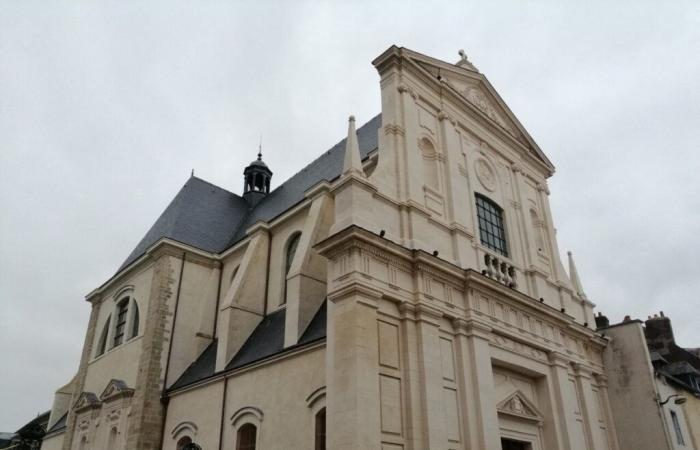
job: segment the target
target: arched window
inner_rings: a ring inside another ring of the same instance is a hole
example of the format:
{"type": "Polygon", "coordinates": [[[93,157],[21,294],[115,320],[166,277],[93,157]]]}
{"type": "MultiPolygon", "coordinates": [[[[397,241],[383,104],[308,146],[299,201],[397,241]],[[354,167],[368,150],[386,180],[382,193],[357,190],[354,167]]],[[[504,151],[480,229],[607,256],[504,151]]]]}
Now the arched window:
{"type": "Polygon", "coordinates": [[[137,336],[139,331],[139,323],[140,319],[138,305],[134,299],[133,304],[132,321],[130,333],[128,339],[131,339],[137,336]]]}
{"type": "Polygon", "coordinates": [[[503,216],[503,210],[494,202],[482,195],[476,193],[476,204],[481,243],[485,246],[499,253],[504,256],[508,256],[508,251],[503,216]]]}
{"type": "Polygon", "coordinates": [[[326,450],[326,408],[323,408],[316,414],[315,419],[315,450],[326,450]]]}
{"type": "Polygon", "coordinates": [[[126,330],[126,324],[128,315],[129,303],[129,298],[124,298],[126,299],[121,300],[117,305],[115,321],[115,329],[113,343],[113,348],[123,343],[126,330]]]}
{"type": "Polygon", "coordinates": [[[110,450],[114,450],[116,445],[117,436],[118,432],[116,427],[113,427],[110,431],[108,441],[107,449],[110,450]]]}
{"type": "Polygon", "coordinates": [[[178,440],[178,441],[176,445],[176,450],[201,450],[201,448],[198,444],[194,443],[190,437],[186,436],[185,436],[178,440]]]}
{"type": "Polygon", "coordinates": [[[237,434],[237,443],[236,450],[256,450],[256,445],[257,429],[254,424],[247,423],[239,428],[237,434]]]}
{"type": "Polygon", "coordinates": [[[285,259],[284,284],[284,290],[282,302],[283,304],[286,303],[287,291],[287,277],[291,268],[293,262],[300,238],[301,234],[299,231],[290,237],[287,244],[286,249],[285,259]]]}
{"type": "Polygon", "coordinates": [[[105,352],[106,348],[109,329],[111,320],[111,316],[108,317],[104,325],[99,339],[95,356],[100,356],[105,352]]]}

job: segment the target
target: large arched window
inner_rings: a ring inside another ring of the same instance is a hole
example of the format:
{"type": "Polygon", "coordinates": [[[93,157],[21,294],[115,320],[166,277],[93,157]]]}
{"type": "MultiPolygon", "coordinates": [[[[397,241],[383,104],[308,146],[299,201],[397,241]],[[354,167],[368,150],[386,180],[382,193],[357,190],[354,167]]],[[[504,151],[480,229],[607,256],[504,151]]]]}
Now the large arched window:
{"type": "Polygon", "coordinates": [[[315,419],[315,450],[326,450],[326,410],[327,409],[323,408],[316,414],[315,419]]]}
{"type": "Polygon", "coordinates": [[[132,310],[132,320],[130,333],[128,339],[131,339],[137,336],[139,331],[139,321],[140,321],[138,305],[135,300],[132,303],[133,312],[132,310]]]}
{"type": "Polygon", "coordinates": [[[104,325],[98,342],[97,349],[95,355],[96,357],[102,355],[106,350],[108,335],[111,319],[109,315],[104,325]]]}
{"type": "Polygon", "coordinates": [[[482,195],[476,193],[476,204],[481,243],[488,248],[497,252],[504,256],[508,256],[508,251],[503,216],[503,210],[494,202],[482,195]]]}
{"type": "Polygon", "coordinates": [[[126,330],[126,326],[128,314],[129,304],[129,298],[125,298],[117,304],[115,320],[115,328],[113,342],[113,348],[123,343],[126,330]]]}
{"type": "Polygon", "coordinates": [[[257,429],[255,425],[248,423],[240,427],[237,432],[237,441],[236,450],[255,450],[256,448],[257,429]]]}
{"type": "Polygon", "coordinates": [[[301,235],[301,233],[297,232],[290,237],[287,243],[285,257],[284,284],[284,289],[282,301],[283,304],[286,303],[287,291],[287,277],[291,268],[294,259],[301,235]]]}

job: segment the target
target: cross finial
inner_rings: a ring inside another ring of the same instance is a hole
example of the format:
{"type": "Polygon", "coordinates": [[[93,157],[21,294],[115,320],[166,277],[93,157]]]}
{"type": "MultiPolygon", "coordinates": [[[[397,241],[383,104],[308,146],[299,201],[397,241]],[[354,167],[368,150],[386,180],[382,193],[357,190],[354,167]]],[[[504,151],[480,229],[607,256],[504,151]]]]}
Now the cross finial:
{"type": "Polygon", "coordinates": [[[261,151],[262,143],[262,132],[260,135],[259,147],[258,156],[258,161],[261,161],[262,159],[262,149],[261,151]]]}
{"type": "Polygon", "coordinates": [[[191,177],[194,177],[194,168],[192,168],[191,171],[191,177]]]}

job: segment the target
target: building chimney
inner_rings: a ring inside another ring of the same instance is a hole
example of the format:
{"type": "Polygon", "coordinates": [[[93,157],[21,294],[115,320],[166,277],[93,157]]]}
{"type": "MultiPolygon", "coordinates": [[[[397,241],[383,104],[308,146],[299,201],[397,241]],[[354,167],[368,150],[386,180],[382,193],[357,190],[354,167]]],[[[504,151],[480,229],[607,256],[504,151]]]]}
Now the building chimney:
{"type": "Polygon", "coordinates": [[[595,318],[596,329],[599,329],[607,327],[610,325],[609,319],[600,312],[598,312],[598,314],[595,318]]]}
{"type": "Polygon", "coordinates": [[[671,347],[675,344],[675,340],[670,319],[661,312],[660,315],[654,315],[654,317],[645,321],[645,335],[650,351],[655,351],[662,355],[668,353],[671,347]]]}

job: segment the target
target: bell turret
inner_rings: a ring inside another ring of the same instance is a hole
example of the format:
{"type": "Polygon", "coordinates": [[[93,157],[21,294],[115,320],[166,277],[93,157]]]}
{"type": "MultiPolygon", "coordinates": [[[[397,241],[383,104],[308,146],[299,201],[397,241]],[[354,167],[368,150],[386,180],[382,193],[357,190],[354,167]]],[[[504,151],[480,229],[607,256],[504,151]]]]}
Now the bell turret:
{"type": "Polygon", "coordinates": [[[258,156],[244,171],[244,188],[243,197],[252,207],[256,204],[268,194],[270,190],[270,184],[272,172],[262,160],[261,148],[259,149],[258,156]]]}

